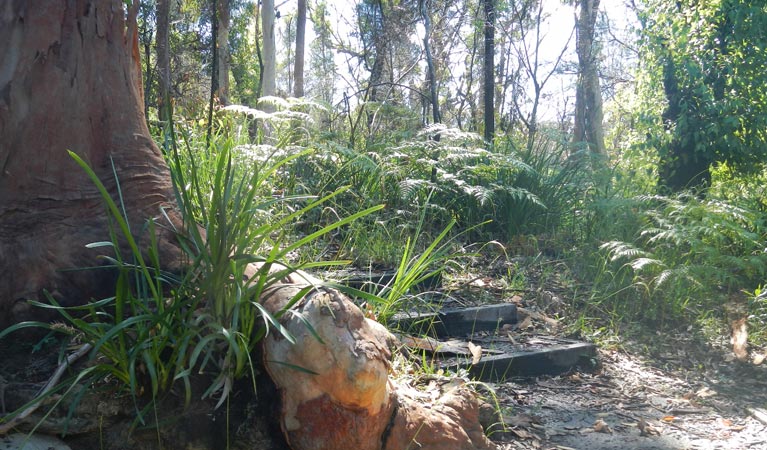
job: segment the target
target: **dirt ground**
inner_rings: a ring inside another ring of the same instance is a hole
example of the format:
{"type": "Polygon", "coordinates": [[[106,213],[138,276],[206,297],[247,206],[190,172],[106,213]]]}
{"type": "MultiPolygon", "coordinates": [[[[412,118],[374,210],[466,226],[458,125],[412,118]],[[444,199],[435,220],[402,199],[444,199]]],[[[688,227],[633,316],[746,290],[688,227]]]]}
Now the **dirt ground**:
{"type": "MultiPolygon", "coordinates": [[[[643,450],[726,449],[767,450],[767,361],[763,361],[766,349],[756,349],[754,362],[738,362],[729,347],[729,336],[721,336],[718,342],[712,342],[691,328],[664,331],[645,331],[643,336],[610,344],[610,349],[599,348],[599,365],[593,373],[571,373],[559,376],[516,380],[492,384],[502,411],[505,430],[498,427],[490,434],[502,450],[535,449],[584,450],[639,449],[643,450]]],[[[551,277],[544,281],[535,271],[527,271],[526,288],[517,296],[511,298],[497,274],[504,273],[492,264],[484,264],[484,270],[477,270],[478,277],[466,276],[474,299],[481,295],[491,301],[512,302],[540,314],[529,319],[522,315],[516,332],[559,335],[566,333],[567,316],[577,314],[561,299],[573,297],[567,284],[551,277]]]]}
{"type": "Polygon", "coordinates": [[[494,384],[507,428],[492,436],[504,450],[528,449],[591,450],[626,449],[660,450],[693,449],[767,449],[767,367],[729,361],[727,356],[713,350],[702,348],[677,336],[668,345],[670,353],[653,357],[643,357],[623,351],[600,351],[601,367],[596,373],[574,373],[563,376],[494,384]]]}

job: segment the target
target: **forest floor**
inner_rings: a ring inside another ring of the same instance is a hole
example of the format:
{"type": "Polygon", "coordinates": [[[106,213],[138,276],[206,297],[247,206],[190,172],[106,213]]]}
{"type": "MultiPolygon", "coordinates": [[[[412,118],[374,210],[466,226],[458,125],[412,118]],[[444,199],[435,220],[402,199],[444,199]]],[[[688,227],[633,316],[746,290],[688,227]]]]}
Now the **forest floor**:
{"type": "Polygon", "coordinates": [[[669,358],[641,356],[627,351],[600,351],[601,368],[595,373],[574,373],[564,376],[499,383],[494,385],[508,429],[493,439],[500,441],[502,450],[531,449],[575,449],[582,450],[633,449],[654,450],[699,449],[767,449],[767,416],[754,417],[767,406],[767,368],[735,364],[684,341],[682,336],[658,337],[668,340],[669,358]]]}
{"type": "MultiPolygon", "coordinates": [[[[642,450],[725,449],[767,450],[767,363],[740,362],[734,359],[724,335],[716,342],[686,326],[668,327],[663,331],[634,329],[630,334],[603,340],[598,351],[598,363],[594,371],[487,383],[496,396],[487,396],[488,401],[499,406],[505,426],[491,430],[491,437],[499,446],[499,450],[583,450],[638,449],[642,450]]],[[[572,279],[561,266],[544,276],[542,271],[526,270],[524,280],[507,269],[508,262],[484,263],[449,281],[451,296],[476,305],[501,302],[515,303],[523,311],[515,328],[517,334],[558,336],[577,339],[568,323],[576,319],[577,311],[563,299],[574,298],[572,279]]],[[[44,382],[56,364],[57,353],[43,354],[39,363],[14,362],[9,355],[22,358],[14,344],[0,347],[0,415],[3,411],[3,380],[22,379],[26,382],[44,382]]],[[[203,415],[195,426],[203,423],[210,418],[203,415]]]]}
{"type": "MultiPolygon", "coordinates": [[[[581,450],[633,449],[650,450],[705,449],[767,449],[767,362],[762,362],[757,351],[755,363],[735,361],[724,336],[716,343],[689,328],[659,331],[649,330],[634,332],[631,338],[616,339],[598,350],[599,364],[592,373],[578,372],[563,375],[514,380],[492,384],[502,411],[505,430],[490,435],[502,450],[534,449],[581,450]]],[[[531,277],[526,291],[515,299],[528,309],[546,312],[535,316],[533,322],[525,324],[528,333],[565,334],[569,306],[560,299],[566,296],[562,283],[531,277]]],[[[484,284],[491,289],[498,280],[485,279],[484,284]]]]}

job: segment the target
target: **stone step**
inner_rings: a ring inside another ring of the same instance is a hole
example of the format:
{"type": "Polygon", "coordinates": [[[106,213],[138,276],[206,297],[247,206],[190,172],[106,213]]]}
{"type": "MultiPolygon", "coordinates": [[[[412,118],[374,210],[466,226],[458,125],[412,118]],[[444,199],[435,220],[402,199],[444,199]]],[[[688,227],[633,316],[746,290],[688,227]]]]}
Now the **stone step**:
{"type": "Polygon", "coordinates": [[[395,315],[388,323],[389,328],[416,335],[424,335],[441,338],[450,337],[465,337],[473,333],[481,331],[494,332],[500,329],[503,325],[517,323],[517,309],[514,304],[503,303],[464,308],[445,308],[436,312],[418,313],[403,313],[395,315]]]}
{"type": "Polygon", "coordinates": [[[588,372],[594,371],[598,366],[596,346],[590,343],[561,339],[553,339],[548,344],[539,346],[533,349],[518,345],[512,345],[504,347],[499,346],[494,348],[494,352],[501,350],[502,354],[483,355],[477,363],[473,365],[470,357],[461,356],[439,360],[438,366],[444,370],[455,371],[459,369],[467,369],[472,378],[482,381],[497,382],[513,378],[525,378],[545,375],[554,376],[576,370],[588,372]]]}
{"type": "Polygon", "coordinates": [[[411,338],[400,338],[402,342],[416,352],[425,352],[429,354],[426,360],[433,361],[436,369],[455,371],[465,368],[474,379],[495,382],[517,377],[534,377],[544,375],[556,376],[573,370],[592,371],[598,367],[596,346],[594,344],[518,330],[513,326],[517,321],[518,310],[514,304],[503,303],[464,308],[453,308],[427,313],[397,314],[388,324],[392,329],[415,336],[427,336],[423,339],[411,338]],[[482,348],[482,355],[474,365],[468,342],[482,348]]]}

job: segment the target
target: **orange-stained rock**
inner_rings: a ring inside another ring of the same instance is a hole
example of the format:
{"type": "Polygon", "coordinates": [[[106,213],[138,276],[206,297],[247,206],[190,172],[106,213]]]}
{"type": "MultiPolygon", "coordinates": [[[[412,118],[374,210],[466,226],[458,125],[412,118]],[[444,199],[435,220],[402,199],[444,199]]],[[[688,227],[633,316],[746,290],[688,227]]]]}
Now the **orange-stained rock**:
{"type": "MultiPolygon", "coordinates": [[[[410,387],[396,384],[389,376],[391,352],[390,345],[396,340],[381,324],[364,317],[363,313],[349,298],[333,289],[318,286],[279,320],[296,340],[295,345],[273,329],[264,341],[263,351],[265,367],[281,392],[282,406],[280,422],[292,450],[399,450],[410,448],[425,450],[483,450],[496,448],[485,437],[479,421],[479,405],[472,391],[462,385],[452,389],[435,401],[428,403],[410,387]]],[[[268,289],[262,297],[262,304],[271,312],[281,311],[306,285],[322,286],[319,281],[300,272],[288,276],[268,289]]]]}
{"type": "MultiPolygon", "coordinates": [[[[293,449],[380,449],[381,435],[389,420],[392,403],[392,397],[388,380],[390,352],[388,342],[393,338],[383,326],[364,317],[360,309],[344,296],[332,289],[321,288],[311,293],[297,305],[294,312],[287,312],[281,321],[296,340],[296,345],[273,331],[264,342],[265,367],[281,392],[282,408],[281,426],[293,449]],[[312,325],[312,331],[299,318],[299,314],[312,325]]],[[[302,289],[302,284],[276,286],[266,293],[263,303],[270,311],[277,311],[302,289]]]]}
{"type": "Polygon", "coordinates": [[[407,389],[396,389],[398,404],[397,413],[383,450],[397,450],[409,448],[423,450],[489,450],[497,447],[487,439],[479,422],[479,404],[473,392],[464,386],[459,386],[445,393],[438,399],[432,403],[406,395],[407,389]]]}

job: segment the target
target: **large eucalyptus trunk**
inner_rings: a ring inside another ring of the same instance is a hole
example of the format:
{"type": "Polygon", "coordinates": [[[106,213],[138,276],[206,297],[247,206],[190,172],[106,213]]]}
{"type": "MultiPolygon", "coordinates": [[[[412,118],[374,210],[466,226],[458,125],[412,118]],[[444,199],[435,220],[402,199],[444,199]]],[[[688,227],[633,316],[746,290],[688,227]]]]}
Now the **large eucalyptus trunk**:
{"type": "MultiPolygon", "coordinates": [[[[76,152],[95,170],[114,198],[118,200],[118,177],[120,198],[137,234],[147,219],[161,217],[161,208],[172,208],[173,195],[169,173],[160,151],[151,138],[145,121],[136,23],[137,1],[126,11],[119,0],[74,0],[67,2],[5,2],[0,15],[0,111],[0,274],[0,326],[31,317],[28,299],[45,300],[45,290],[67,306],[108,294],[112,281],[104,270],[70,270],[99,265],[97,255],[104,252],[85,248],[86,244],[109,239],[107,216],[100,195],[83,170],[76,165],[66,150],[76,152]]],[[[165,264],[177,265],[178,251],[169,238],[161,240],[165,264]]]]}

